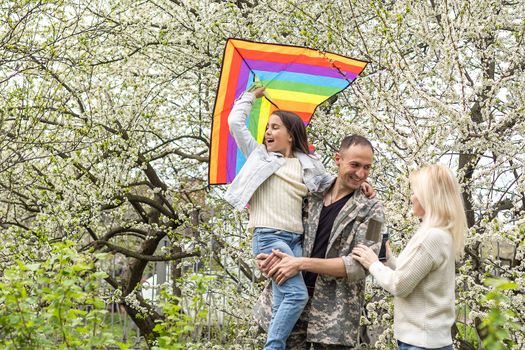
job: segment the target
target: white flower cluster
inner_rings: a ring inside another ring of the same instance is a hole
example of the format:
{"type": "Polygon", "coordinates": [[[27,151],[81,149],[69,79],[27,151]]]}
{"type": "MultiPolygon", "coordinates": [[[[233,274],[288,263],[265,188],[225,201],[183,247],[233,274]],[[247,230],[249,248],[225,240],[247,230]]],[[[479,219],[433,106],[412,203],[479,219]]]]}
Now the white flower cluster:
{"type": "Polygon", "coordinates": [[[141,314],[146,316],[149,312],[148,308],[146,307],[141,306],[141,305],[135,294],[135,292],[133,292],[124,297],[124,301],[128,306],[137,311],[141,314]]]}

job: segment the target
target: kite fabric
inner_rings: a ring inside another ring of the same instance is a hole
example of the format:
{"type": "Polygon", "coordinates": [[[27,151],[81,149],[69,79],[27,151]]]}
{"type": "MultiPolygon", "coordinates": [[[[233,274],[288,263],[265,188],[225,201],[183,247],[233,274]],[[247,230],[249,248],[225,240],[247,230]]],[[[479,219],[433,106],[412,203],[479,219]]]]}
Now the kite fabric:
{"type": "Polygon", "coordinates": [[[209,174],[209,185],[231,183],[245,162],[245,157],[239,149],[230,133],[227,120],[235,100],[246,90],[256,84],[265,88],[265,96],[255,101],[251,112],[247,119],[247,127],[258,143],[262,143],[267,122],[272,112],[278,109],[294,112],[302,118],[305,124],[308,124],[317,106],[349,86],[364,69],[368,62],[303,47],[253,42],[237,39],[228,39],[224,52],[221,74],[214,108],[211,135],[209,174]]]}

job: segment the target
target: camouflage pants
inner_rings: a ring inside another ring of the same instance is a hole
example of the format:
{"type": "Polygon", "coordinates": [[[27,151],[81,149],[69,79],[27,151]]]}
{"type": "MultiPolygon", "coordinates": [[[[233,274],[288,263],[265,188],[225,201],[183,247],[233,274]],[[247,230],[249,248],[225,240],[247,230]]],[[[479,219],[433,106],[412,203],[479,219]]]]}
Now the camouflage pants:
{"type": "Polygon", "coordinates": [[[308,303],[300,318],[297,322],[286,342],[286,350],[348,350],[355,348],[341,345],[326,344],[306,342],[308,321],[307,316],[310,303],[308,303]]]}

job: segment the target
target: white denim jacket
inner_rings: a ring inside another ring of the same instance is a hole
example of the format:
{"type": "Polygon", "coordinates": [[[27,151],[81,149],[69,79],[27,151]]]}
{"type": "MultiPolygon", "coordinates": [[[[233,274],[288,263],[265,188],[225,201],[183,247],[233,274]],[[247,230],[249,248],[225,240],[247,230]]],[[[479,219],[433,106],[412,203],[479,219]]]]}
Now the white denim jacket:
{"type": "MultiPolygon", "coordinates": [[[[246,119],[250,112],[256,96],[251,92],[245,92],[236,100],[228,118],[230,132],[234,138],[240,150],[247,158],[246,162],[233,181],[226,193],[225,198],[229,203],[237,209],[241,210],[246,207],[253,194],[261,184],[283,165],[285,161],[284,157],[281,153],[273,152],[268,152],[266,148],[263,144],[258,144],[246,126],[246,119]]],[[[294,155],[300,161],[302,168],[302,177],[303,181],[310,192],[324,191],[332,182],[333,176],[327,173],[321,162],[313,155],[307,155],[298,150],[294,150],[294,155]]]]}

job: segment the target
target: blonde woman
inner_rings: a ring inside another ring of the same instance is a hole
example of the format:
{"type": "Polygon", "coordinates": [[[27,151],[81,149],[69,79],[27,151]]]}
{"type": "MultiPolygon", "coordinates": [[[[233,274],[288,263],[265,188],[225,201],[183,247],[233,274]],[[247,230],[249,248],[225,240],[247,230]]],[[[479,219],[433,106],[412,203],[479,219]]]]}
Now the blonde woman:
{"type": "Polygon", "coordinates": [[[352,257],[361,263],[374,277],[383,288],[394,295],[394,334],[400,350],[436,349],[443,350],[452,350],[451,328],[455,321],[455,261],[461,257],[464,246],[464,235],[467,229],[466,218],[458,182],[447,167],[437,164],[422,167],[410,175],[410,182],[413,192],[411,197],[413,214],[422,219],[420,227],[396,259],[387,251],[388,260],[385,265],[379,262],[378,258],[371,249],[363,245],[356,246],[352,252],[352,257]]]}

